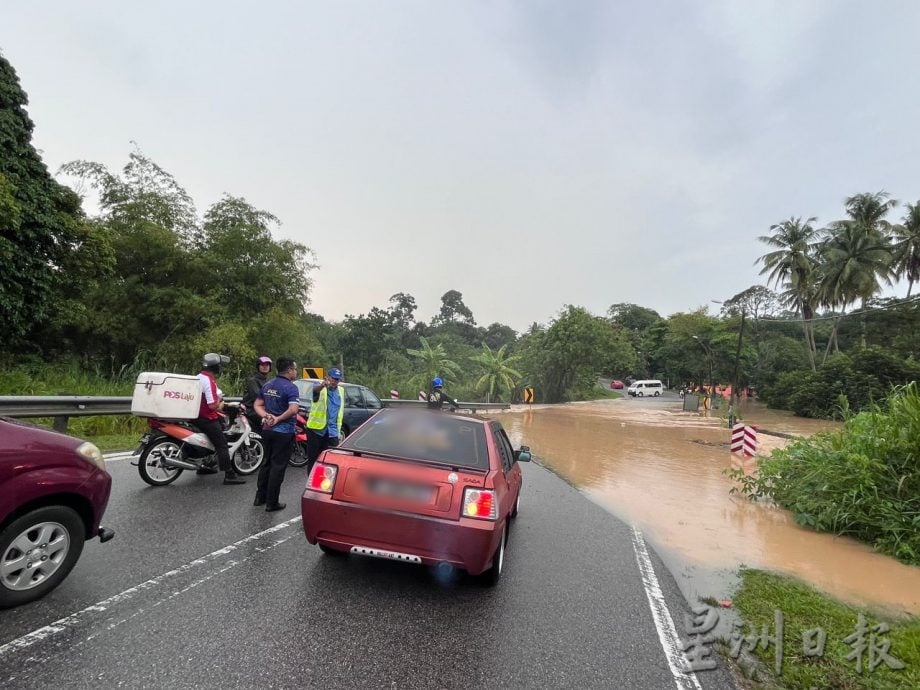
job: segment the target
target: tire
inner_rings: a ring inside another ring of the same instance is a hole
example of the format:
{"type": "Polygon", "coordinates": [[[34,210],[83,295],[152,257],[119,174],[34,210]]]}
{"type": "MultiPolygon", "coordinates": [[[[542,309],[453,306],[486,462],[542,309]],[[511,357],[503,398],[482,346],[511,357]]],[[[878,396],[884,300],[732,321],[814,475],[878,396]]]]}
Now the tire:
{"type": "Polygon", "coordinates": [[[42,597],[60,584],[73,568],[82,552],[86,536],[83,521],[74,509],[64,506],[47,506],[32,511],[14,520],[0,534],[0,608],[17,606],[42,597]],[[38,561],[21,560],[38,551],[38,561]]]}
{"type": "Polygon", "coordinates": [[[660,397],[661,393],[659,392],[655,392],[654,396],[656,397],[660,397]]]}
{"type": "Polygon", "coordinates": [[[635,395],[637,395],[637,397],[644,397],[644,393],[643,392],[639,392],[635,395]]]}
{"type": "Polygon", "coordinates": [[[289,465],[295,467],[304,467],[308,462],[307,443],[306,441],[300,442],[294,441],[294,446],[289,461],[289,465]]]}
{"type": "Polygon", "coordinates": [[[480,584],[487,587],[494,587],[500,580],[503,569],[504,556],[508,540],[508,528],[507,521],[503,527],[501,539],[492,560],[492,566],[478,577],[480,584]]]}
{"type": "Polygon", "coordinates": [[[318,542],[318,545],[320,549],[325,555],[337,557],[341,557],[347,555],[345,552],[334,549],[322,543],[318,542]]]}
{"type": "Polygon", "coordinates": [[[162,465],[159,457],[164,454],[168,457],[175,457],[182,454],[180,444],[170,437],[162,437],[149,445],[142,454],[138,463],[139,476],[147,483],[153,486],[165,486],[175,481],[182,473],[184,469],[162,465]]]}
{"type": "Polygon", "coordinates": [[[235,472],[241,475],[250,475],[259,470],[265,460],[265,455],[264,446],[261,439],[251,438],[249,448],[244,445],[238,449],[231,459],[231,463],[235,472]]]}
{"type": "Polygon", "coordinates": [[[520,493],[521,490],[519,489],[514,505],[511,512],[509,516],[511,518],[516,518],[519,512],[521,498],[520,493]]]}

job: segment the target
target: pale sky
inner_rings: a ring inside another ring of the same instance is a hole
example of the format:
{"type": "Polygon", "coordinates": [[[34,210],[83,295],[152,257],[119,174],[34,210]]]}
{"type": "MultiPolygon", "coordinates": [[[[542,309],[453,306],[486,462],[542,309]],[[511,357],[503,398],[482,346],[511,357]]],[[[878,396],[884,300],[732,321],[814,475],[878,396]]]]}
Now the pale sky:
{"type": "Polygon", "coordinates": [[[71,159],[90,159],[118,168],[126,162],[132,140],[187,188],[201,212],[225,192],[241,196],[282,219],[281,235],[306,243],[319,257],[310,309],[334,320],[384,305],[396,291],[414,294],[426,321],[437,311],[442,293],[458,289],[482,326],[498,320],[520,330],[534,321],[546,323],[568,302],[601,314],[614,302],[634,302],[668,314],[709,304],[762,281],[754,260],[766,250],[755,238],[789,215],[817,215],[822,224],[841,217],[845,196],[885,189],[902,202],[920,199],[920,1],[646,2],[559,1],[479,2],[77,2],[6,2],[0,21],[0,49],[19,73],[36,127],[34,141],[52,171],[71,159]]]}

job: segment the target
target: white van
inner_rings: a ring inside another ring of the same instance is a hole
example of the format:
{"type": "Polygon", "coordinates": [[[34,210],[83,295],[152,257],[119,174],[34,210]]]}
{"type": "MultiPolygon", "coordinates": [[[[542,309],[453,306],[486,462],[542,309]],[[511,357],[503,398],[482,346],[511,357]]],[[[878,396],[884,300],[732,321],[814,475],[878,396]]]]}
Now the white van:
{"type": "Polygon", "coordinates": [[[639,380],[631,384],[627,390],[628,395],[635,397],[645,397],[649,396],[658,397],[662,395],[664,389],[663,384],[660,380],[639,380]]]}

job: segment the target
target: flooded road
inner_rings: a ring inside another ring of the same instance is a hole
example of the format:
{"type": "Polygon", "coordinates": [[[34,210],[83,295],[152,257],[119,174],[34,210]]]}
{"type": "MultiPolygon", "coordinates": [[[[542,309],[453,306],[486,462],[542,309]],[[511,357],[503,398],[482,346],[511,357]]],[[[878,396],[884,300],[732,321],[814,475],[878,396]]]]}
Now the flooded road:
{"type": "MultiPolygon", "coordinates": [[[[731,465],[728,429],[719,426],[719,420],[681,412],[679,402],[624,399],[544,407],[506,413],[500,418],[515,442],[526,442],[543,462],[610,511],[649,534],[687,595],[727,597],[733,584],[725,577],[743,564],[792,574],[839,598],[855,604],[920,615],[920,568],[904,565],[853,540],[799,528],[787,511],[754,503],[728,493],[733,484],[722,472],[731,465]]],[[[801,419],[756,407],[744,408],[745,421],[763,429],[789,434],[808,434],[837,426],[831,422],[801,419]]],[[[763,451],[783,446],[787,440],[761,433],[763,451]]]]}

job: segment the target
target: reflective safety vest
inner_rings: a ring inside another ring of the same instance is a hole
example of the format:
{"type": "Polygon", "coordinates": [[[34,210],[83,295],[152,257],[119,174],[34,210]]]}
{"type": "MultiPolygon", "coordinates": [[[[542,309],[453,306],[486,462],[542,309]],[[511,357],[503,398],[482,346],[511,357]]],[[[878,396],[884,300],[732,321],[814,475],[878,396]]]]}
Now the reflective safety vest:
{"type": "MultiPolygon", "coordinates": [[[[328,388],[323,387],[320,391],[318,400],[312,403],[307,423],[307,428],[317,431],[325,429],[328,425],[327,414],[327,398],[328,388]]],[[[342,426],[345,404],[345,397],[343,388],[340,383],[337,390],[339,395],[340,403],[337,418],[337,427],[340,438],[342,435],[342,426]]]]}

